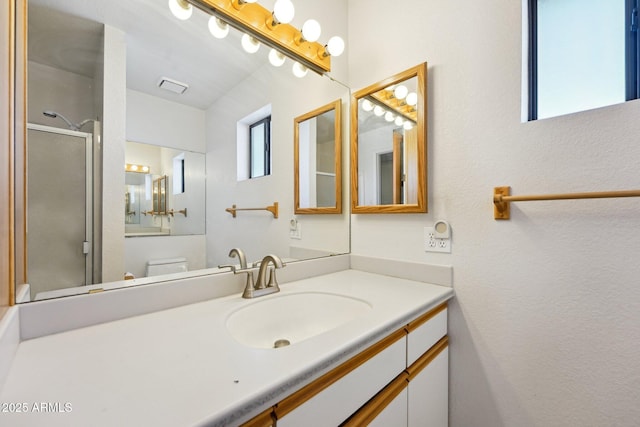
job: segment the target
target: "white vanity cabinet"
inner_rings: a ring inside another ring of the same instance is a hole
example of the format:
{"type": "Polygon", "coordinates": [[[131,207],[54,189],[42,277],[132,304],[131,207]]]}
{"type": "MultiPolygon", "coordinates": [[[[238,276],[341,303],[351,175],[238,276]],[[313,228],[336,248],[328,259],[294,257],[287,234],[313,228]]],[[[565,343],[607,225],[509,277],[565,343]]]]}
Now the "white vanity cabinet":
{"type": "Polygon", "coordinates": [[[345,426],[353,427],[366,425],[373,426],[444,427],[448,427],[448,353],[447,314],[446,303],[410,322],[406,327],[407,353],[406,369],[397,379],[386,387],[349,419],[345,426]],[[400,408],[404,409],[404,413],[400,413],[400,408]]]}
{"type": "Polygon", "coordinates": [[[393,334],[336,368],[276,405],[275,411],[278,427],[291,427],[338,426],[397,376],[405,368],[406,346],[405,335],[402,330],[393,334]]]}
{"type": "Polygon", "coordinates": [[[261,415],[263,422],[259,423],[258,416],[242,426],[311,427],[315,426],[334,427],[375,426],[446,427],[448,423],[448,360],[447,307],[444,303],[421,316],[286,398],[261,415]],[[270,418],[276,424],[269,424],[270,418]]]}

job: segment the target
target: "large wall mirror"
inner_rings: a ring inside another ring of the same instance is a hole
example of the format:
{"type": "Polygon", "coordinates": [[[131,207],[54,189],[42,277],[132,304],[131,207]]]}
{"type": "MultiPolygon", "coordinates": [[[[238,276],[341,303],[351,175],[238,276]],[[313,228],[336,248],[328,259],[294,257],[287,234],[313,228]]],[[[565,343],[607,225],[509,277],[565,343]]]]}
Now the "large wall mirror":
{"type": "Polygon", "coordinates": [[[424,63],[353,93],[351,108],[351,196],[353,213],[420,213],[427,212],[427,194],[426,147],[427,143],[426,114],[426,82],[427,64],[424,63]]]}
{"type": "Polygon", "coordinates": [[[342,213],[342,126],[341,99],[328,104],[294,119],[294,182],[295,214],[329,214],[342,213]]]}
{"type": "MultiPolygon", "coordinates": [[[[165,259],[184,259],[188,276],[224,272],[216,266],[229,263],[228,252],[233,247],[242,247],[250,261],[257,261],[268,253],[276,253],[288,262],[349,252],[349,216],[343,213],[328,221],[309,216],[296,219],[304,228],[292,238],[289,221],[294,218],[293,118],[336,99],[349,104],[349,88],[338,82],[346,79],[346,58],[334,59],[330,78],[310,72],[303,78],[294,77],[290,59],[280,68],[270,65],[267,45],[251,55],[242,48],[240,32],[232,29],[224,40],[214,37],[208,28],[209,16],[197,8],[186,22],[173,17],[166,0],[28,0],[27,165],[27,280],[16,284],[17,303],[84,293],[94,288],[108,289],[167,280],[167,276],[153,277],[148,266],[165,259]],[[253,121],[271,116],[270,174],[247,180],[238,170],[248,162],[240,144],[253,121]],[[270,205],[279,202],[279,218],[262,211],[242,211],[235,217],[226,212],[227,207],[256,208],[270,205]],[[127,170],[127,166],[152,167],[149,173],[127,170]],[[30,183],[51,183],[37,191],[30,183]]],[[[325,4],[296,3],[295,27],[312,17],[322,20],[325,4]]],[[[323,19],[323,33],[345,35],[345,24],[323,19]]],[[[347,9],[341,0],[330,0],[325,10],[347,9]]],[[[273,0],[260,0],[265,8],[273,8],[273,0]]]]}

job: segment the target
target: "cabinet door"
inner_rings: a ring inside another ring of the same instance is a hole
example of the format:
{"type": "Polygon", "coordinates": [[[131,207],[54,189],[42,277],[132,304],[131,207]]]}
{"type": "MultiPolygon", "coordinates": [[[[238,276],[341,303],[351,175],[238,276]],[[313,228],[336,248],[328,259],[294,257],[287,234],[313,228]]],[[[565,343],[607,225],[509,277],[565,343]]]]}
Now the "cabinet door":
{"type": "Polygon", "coordinates": [[[389,426],[400,427],[407,426],[408,419],[407,409],[408,389],[405,387],[399,395],[395,397],[393,401],[386,406],[385,408],[372,422],[367,425],[370,427],[391,427],[389,426]]]}
{"type": "Polygon", "coordinates": [[[442,350],[431,362],[412,378],[408,387],[408,427],[448,427],[448,347],[442,350]]]}

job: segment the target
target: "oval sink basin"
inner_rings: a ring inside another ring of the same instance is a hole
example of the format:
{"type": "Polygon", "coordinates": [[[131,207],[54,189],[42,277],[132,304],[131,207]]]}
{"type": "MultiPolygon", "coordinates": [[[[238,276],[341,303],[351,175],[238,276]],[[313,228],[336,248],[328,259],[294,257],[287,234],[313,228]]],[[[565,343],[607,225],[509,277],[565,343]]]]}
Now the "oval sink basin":
{"type": "Polygon", "coordinates": [[[226,322],[226,326],[231,335],[240,343],[250,347],[259,348],[275,348],[297,343],[340,326],[365,313],[371,309],[371,305],[364,301],[354,298],[335,294],[316,292],[306,292],[302,293],[282,294],[254,302],[231,313],[226,322]]]}

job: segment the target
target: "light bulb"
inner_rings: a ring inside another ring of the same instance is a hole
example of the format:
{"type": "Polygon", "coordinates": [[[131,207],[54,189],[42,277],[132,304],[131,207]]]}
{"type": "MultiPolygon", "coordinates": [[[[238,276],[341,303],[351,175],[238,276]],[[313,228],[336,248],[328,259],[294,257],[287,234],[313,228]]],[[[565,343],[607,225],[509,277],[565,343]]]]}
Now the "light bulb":
{"type": "Polygon", "coordinates": [[[395,119],[395,115],[391,112],[387,112],[385,115],[385,120],[389,122],[393,122],[395,119]]]}
{"type": "Polygon", "coordinates": [[[253,37],[247,34],[243,34],[242,38],[241,39],[241,44],[244,50],[248,53],[254,53],[258,51],[260,46],[260,42],[253,37]]]}
{"type": "Polygon", "coordinates": [[[309,19],[303,24],[302,31],[303,38],[307,41],[311,42],[315,42],[319,39],[321,32],[321,27],[317,20],[309,19]]]}
{"type": "Polygon", "coordinates": [[[177,18],[181,20],[186,20],[190,18],[193,12],[193,8],[191,4],[190,4],[185,0],[169,0],[168,4],[171,11],[173,15],[177,18]]]}
{"type": "Polygon", "coordinates": [[[362,102],[362,106],[363,110],[369,112],[373,110],[374,106],[372,102],[367,99],[364,99],[362,102]]]}
{"type": "Polygon", "coordinates": [[[297,62],[294,62],[292,69],[293,74],[297,77],[300,78],[305,77],[308,71],[307,67],[297,62]]]}
{"type": "Polygon", "coordinates": [[[345,48],[345,44],[343,40],[338,36],[332,36],[329,40],[326,46],[326,50],[328,54],[335,57],[339,56],[343,53],[345,48]]]}
{"type": "Polygon", "coordinates": [[[417,104],[418,98],[416,93],[412,92],[406,96],[406,103],[409,105],[414,106],[417,104]]]}
{"type": "Polygon", "coordinates": [[[133,171],[137,171],[138,169],[138,165],[131,165],[130,169],[133,171]]]}
{"type": "Polygon", "coordinates": [[[413,129],[413,125],[410,121],[406,121],[403,126],[405,130],[409,130],[413,129]]]}
{"type": "Polygon", "coordinates": [[[404,123],[404,121],[402,117],[401,116],[397,116],[395,120],[395,124],[398,126],[402,126],[404,123]]]}
{"type": "Polygon", "coordinates": [[[142,169],[143,172],[147,172],[149,171],[149,167],[147,166],[143,166],[142,169]]]}
{"type": "Polygon", "coordinates": [[[394,95],[397,99],[401,100],[405,98],[407,96],[408,92],[408,91],[407,87],[403,85],[400,85],[396,87],[394,91],[394,95]]]}
{"type": "Polygon", "coordinates": [[[375,115],[379,117],[384,115],[385,114],[385,110],[380,106],[375,106],[374,110],[373,110],[375,115]]]}
{"type": "Polygon", "coordinates": [[[229,26],[227,23],[216,17],[212,16],[208,22],[208,27],[211,34],[215,37],[219,39],[223,39],[228,35],[229,31],[229,26]]]}
{"type": "Polygon", "coordinates": [[[283,54],[272,48],[269,53],[268,57],[271,64],[276,67],[279,67],[283,65],[285,61],[285,57],[283,54]]]}
{"type": "Polygon", "coordinates": [[[293,19],[295,11],[293,3],[289,0],[276,0],[274,7],[273,14],[278,23],[286,24],[290,23],[293,19]]]}

